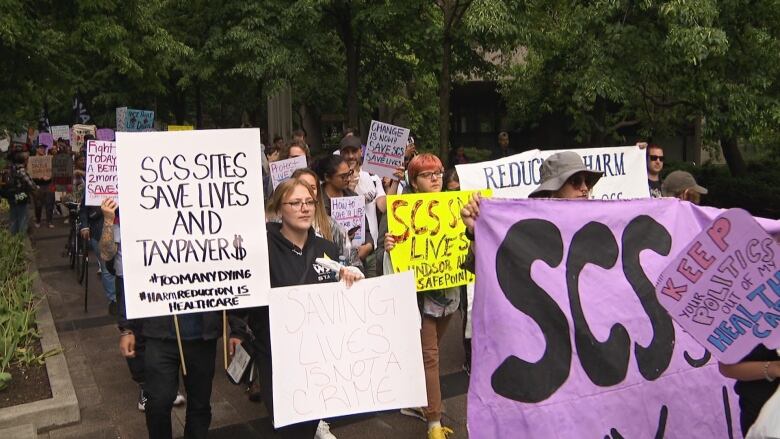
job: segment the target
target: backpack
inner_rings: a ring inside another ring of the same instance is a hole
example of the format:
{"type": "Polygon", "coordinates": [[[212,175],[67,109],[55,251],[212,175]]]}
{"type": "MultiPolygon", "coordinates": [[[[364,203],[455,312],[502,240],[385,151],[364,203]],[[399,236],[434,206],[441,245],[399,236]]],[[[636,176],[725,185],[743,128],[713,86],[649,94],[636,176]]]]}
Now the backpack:
{"type": "Polygon", "coordinates": [[[8,178],[5,186],[3,196],[8,199],[10,205],[17,205],[27,203],[30,199],[28,192],[30,189],[21,174],[21,171],[15,167],[11,167],[8,178]]]}

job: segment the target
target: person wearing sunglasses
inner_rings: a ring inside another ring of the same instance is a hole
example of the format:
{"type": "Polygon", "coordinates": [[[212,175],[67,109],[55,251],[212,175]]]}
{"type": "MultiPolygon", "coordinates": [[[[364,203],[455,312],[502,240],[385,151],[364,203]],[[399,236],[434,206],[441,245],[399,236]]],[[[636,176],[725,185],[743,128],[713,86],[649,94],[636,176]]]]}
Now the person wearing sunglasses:
{"type": "MultiPolygon", "coordinates": [[[[354,174],[354,170],[350,169],[348,164],[342,156],[338,155],[329,155],[320,161],[317,172],[322,182],[322,191],[321,195],[327,215],[331,217],[331,198],[354,196],[358,196],[357,193],[349,188],[350,180],[354,174]]],[[[373,251],[374,241],[369,228],[366,228],[363,238],[359,240],[354,238],[355,230],[350,234],[351,244],[353,252],[357,252],[357,258],[347,258],[355,261],[355,266],[365,272],[365,263],[367,258],[373,251]],[[359,265],[356,260],[360,261],[359,265]]],[[[364,223],[368,224],[367,216],[364,223]]]]}
{"type": "Polygon", "coordinates": [[[653,198],[658,198],[662,197],[662,182],[660,176],[664,162],[664,150],[658,145],[654,144],[647,147],[647,163],[648,183],[650,191],[650,196],[653,198]]]}

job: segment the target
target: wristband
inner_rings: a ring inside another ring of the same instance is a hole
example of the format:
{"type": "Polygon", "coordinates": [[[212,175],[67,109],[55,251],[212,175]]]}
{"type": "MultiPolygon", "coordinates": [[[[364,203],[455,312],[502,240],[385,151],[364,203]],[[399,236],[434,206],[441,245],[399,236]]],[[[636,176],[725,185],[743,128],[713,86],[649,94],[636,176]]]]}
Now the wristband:
{"type": "Polygon", "coordinates": [[[475,239],[474,233],[470,231],[468,227],[466,227],[465,232],[465,237],[471,241],[474,241],[475,239]]]}
{"type": "Polygon", "coordinates": [[[133,331],[129,330],[124,330],[120,333],[120,337],[126,336],[129,335],[134,335],[133,331]]]}

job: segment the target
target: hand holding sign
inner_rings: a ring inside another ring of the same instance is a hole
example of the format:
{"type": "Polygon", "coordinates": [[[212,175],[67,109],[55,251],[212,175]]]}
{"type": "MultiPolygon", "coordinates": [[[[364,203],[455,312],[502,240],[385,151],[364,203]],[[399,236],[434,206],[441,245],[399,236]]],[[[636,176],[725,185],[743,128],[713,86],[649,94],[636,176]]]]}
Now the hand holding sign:
{"type": "Polygon", "coordinates": [[[772,349],[780,347],[780,331],[774,331],[780,322],[780,249],[772,237],[768,235],[748,213],[739,209],[731,209],[718,217],[706,228],[676,257],[659,278],[656,289],[660,303],[667,309],[673,319],[722,362],[729,364],[738,362],[760,343],[772,349]]]}

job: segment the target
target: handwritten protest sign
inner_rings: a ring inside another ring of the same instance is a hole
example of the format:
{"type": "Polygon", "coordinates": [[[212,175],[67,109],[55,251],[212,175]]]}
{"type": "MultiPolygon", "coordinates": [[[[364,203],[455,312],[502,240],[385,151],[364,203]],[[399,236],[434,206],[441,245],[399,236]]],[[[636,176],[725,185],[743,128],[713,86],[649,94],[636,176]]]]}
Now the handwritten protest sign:
{"type": "Polygon", "coordinates": [[[54,140],[51,134],[49,133],[39,133],[38,138],[38,142],[39,146],[44,146],[48,148],[50,148],[53,146],[54,140]]]}
{"type": "Polygon", "coordinates": [[[136,318],[266,305],[270,287],[262,185],[259,129],[236,129],[145,133],[117,133],[116,151],[120,192],[119,201],[122,217],[123,266],[125,273],[134,273],[124,278],[128,318],[136,318]]]}
{"type": "Polygon", "coordinates": [[[114,141],[115,139],[115,131],[110,128],[99,128],[96,135],[97,140],[110,141],[114,141]]]}
{"type": "Polygon", "coordinates": [[[306,156],[299,156],[268,163],[271,176],[272,186],[274,189],[282,182],[288,179],[293,174],[295,170],[308,167],[307,166],[306,156]]]}
{"type": "Polygon", "coordinates": [[[772,349],[780,347],[780,331],[774,331],[780,319],[780,247],[747,212],[739,209],[732,209],[723,213],[693,239],[669,265],[659,278],[656,287],[659,301],[680,325],[720,361],[728,364],[737,363],[761,343],[772,349]]]}
{"type": "Polygon", "coordinates": [[[71,140],[70,144],[73,150],[74,151],[79,152],[84,144],[84,136],[89,135],[96,136],[96,125],[82,125],[76,124],[71,129],[71,140]]]}
{"type": "Polygon", "coordinates": [[[154,111],[145,110],[127,109],[126,131],[133,132],[147,131],[154,128],[154,111]]]}
{"type": "Polygon", "coordinates": [[[88,206],[99,206],[105,198],[116,198],[118,194],[118,184],[116,160],[116,143],[109,141],[93,141],[87,142],[86,181],[86,200],[85,204],[88,206]]]}
{"type": "Polygon", "coordinates": [[[168,131],[187,131],[192,130],[195,128],[191,125],[168,125],[167,128],[168,131]]]}
{"type": "Polygon", "coordinates": [[[41,156],[30,156],[28,160],[27,171],[31,178],[48,180],[52,178],[52,160],[53,156],[49,155],[41,156]]]}
{"type": "Polygon", "coordinates": [[[362,170],[383,177],[393,178],[398,179],[393,174],[397,168],[403,166],[403,162],[404,154],[408,139],[410,130],[408,129],[372,120],[366,146],[365,156],[363,161],[362,170]]]}
{"type": "Polygon", "coordinates": [[[460,210],[468,201],[473,192],[461,191],[459,192],[447,192],[388,196],[388,231],[395,238],[396,244],[390,253],[393,268],[396,273],[411,270],[415,272],[417,291],[447,288],[474,282],[474,274],[459,267],[465,260],[470,243],[465,234],[465,227],[460,216],[460,210]]]}
{"type": "MultiPolygon", "coordinates": [[[[532,150],[497,160],[456,166],[462,190],[492,189],[494,197],[517,198],[525,198],[541,184],[540,168],[543,161],[549,156],[562,150],[546,151],[532,150]]],[[[647,177],[645,151],[635,146],[577,149],[572,150],[581,156],[587,169],[603,171],[604,175],[592,190],[591,198],[605,200],[645,198],[649,197],[647,177]]]]}
{"type": "Polygon", "coordinates": [[[120,107],[116,109],[116,132],[144,132],[153,130],[154,126],[154,111],[133,109],[126,107],[120,107]]]}
{"type": "Polygon", "coordinates": [[[365,200],[363,196],[350,196],[344,197],[331,198],[331,217],[348,231],[355,233],[351,241],[363,243],[365,235],[365,221],[366,215],[365,200]]]}
{"type": "MultiPolygon", "coordinates": [[[[700,437],[725,438],[739,431],[739,410],[732,381],[722,376],[710,354],[672,319],[658,301],[653,281],[711,220],[722,212],[667,198],[623,201],[525,200],[483,199],[475,233],[477,283],[473,311],[473,350],[480,360],[473,362],[468,401],[468,422],[471,438],[523,437],[536,438],[601,437],[700,437]]],[[[761,224],[772,233],[780,233],[780,222],[767,220],[761,224]]]]}
{"type": "Polygon", "coordinates": [[[279,427],[305,421],[359,413],[426,405],[425,381],[419,332],[419,317],[412,273],[402,273],[359,281],[347,289],[343,283],[334,283],[276,288],[271,291],[269,303],[273,380],[274,426],[279,427]]]}
{"type": "Polygon", "coordinates": [[[126,131],[127,121],[127,115],[128,107],[116,107],[116,118],[115,131],[117,132],[126,131]]]}
{"type": "Polygon", "coordinates": [[[50,127],[50,132],[55,142],[61,139],[66,141],[70,141],[70,127],[67,125],[59,125],[50,127]]]}
{"type": "Polygon", "coordinates": [[[52,176],[56,191],[61,192],[70,192],[72,188],[73,178],[73,159],[71,154],[64,153],[53,156],[52,161],[52,176]]]}

